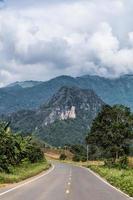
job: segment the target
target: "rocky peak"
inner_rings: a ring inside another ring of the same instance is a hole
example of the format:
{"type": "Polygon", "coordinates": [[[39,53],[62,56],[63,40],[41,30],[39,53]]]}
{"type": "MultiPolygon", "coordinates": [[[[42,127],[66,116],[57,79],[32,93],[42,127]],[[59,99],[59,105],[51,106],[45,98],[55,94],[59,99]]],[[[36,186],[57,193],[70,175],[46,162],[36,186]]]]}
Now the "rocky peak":
{"type": "Polygon", "coordinates": [[[75,119],[79,117],[85,117],[89,114],[95,117],[97,113],[101,107],[104,103],[102,101],[92,90],[82,89],[75,87],[66,87],[64,86],[55,94],[49,102],[42,107],[41,106],[40,112],[44,111],[45,114],[47,110],[49,112],[44,116],[46,116],[44,124],[47,125],[52,123],[57,120],[64,120],[71,119],[75,119]]]}

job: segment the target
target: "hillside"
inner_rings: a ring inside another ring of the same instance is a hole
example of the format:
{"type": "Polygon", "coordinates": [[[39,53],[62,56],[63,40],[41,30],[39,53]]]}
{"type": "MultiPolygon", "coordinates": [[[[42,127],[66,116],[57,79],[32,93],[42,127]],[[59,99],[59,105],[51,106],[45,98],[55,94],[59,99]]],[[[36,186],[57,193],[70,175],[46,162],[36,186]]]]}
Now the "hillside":
{"type": "Polygon", "coordinates": [[[133,108],[133,76],[131,75],[122,76],[122,77],[115,79],[109,79],[101,77],[96,76],[92,76],[86,75],[88,76],[84,76],[75,78],[67,76],[62,76],[49,80],[51,81],[44,82],[40,82],[36,84],[31,87],[24,87],[20,86],[23,84],[15,84],[11,87],[7,87],[3,88],[0,89],[0,113],[9,113],[24,109],[35,109],[45,102],[46,102],[63,86],[72,86],[79,87],[83,89],[90,89],[94,90],[97,95],[105,102],[110,105],[117,104],[123,104],[130,107],[132,110],[133,108]]]}
{"type": "Polygon", "coordinates": [[[28,111],[24,110],[8,115],[8,117],[4,117],[7,121],[11,121],[11,126],[13,130],[28,134],[30,133],[34,133],[44,140],[48,143],[56,146],[63,145],[71,143],[71,144],[75,143],[83,143],[86,135],[91,124],[93,119],[95,118],[97,114],[101,109],[104,104],[102,100],[91,90],[87,90],[74,87],[62,87],[50,100],[35,111],[28,111]]]}

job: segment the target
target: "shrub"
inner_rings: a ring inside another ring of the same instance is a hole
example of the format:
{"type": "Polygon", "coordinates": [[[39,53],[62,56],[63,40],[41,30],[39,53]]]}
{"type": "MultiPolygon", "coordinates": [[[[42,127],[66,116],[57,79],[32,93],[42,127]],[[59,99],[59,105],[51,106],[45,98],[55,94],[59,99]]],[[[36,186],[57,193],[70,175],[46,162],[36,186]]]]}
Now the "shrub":
{"type": "Polygon", "coordinates": [[[60,160],[65,160],[67,157],[63,152],[60,156],[60,160]]]}
{"type": "Polygon", "coordinates": [[[22,163],[23,160],[27,160],[32,163],[34,163],[40,161],[44,158],[44,155],[38,143],[34,141],[32,137],[23,137],[19,135],[13,134],[12,133],[10,129],[8,129],[8,124],[4,123],[0,123],[0,139],[1,137],[0,144],[0,171],[8,172],[9,173],[11,168],[15,166],[17,166],[22,163]]]}
{"type": "Polygon", "coordinates": [[[124,156],[120,158],[118,162],[118,165],[120,169],[126,169],[127,168],[129,163],[128,162],[128,157],[126,156],[124,156]]]}
{"type": "Polygon", "coordinates": [[[81,159],[79,155],[74,155],[73,160],[75,162],[79,162],[81,159]]]}
{"type": "Polygon", "coordinates": [[[116,166],[116,164],[115,164],[113,159],[111,157],[110,159],[107,159],[104,161],[104,165],[109,168],[112,168],[116,166]]]}
{"type": "Polygon", "coordinates": [[[88,161],[87,160],[87,158],[85,157],[81,157],[81,161],[84,162],[88,161]]]}

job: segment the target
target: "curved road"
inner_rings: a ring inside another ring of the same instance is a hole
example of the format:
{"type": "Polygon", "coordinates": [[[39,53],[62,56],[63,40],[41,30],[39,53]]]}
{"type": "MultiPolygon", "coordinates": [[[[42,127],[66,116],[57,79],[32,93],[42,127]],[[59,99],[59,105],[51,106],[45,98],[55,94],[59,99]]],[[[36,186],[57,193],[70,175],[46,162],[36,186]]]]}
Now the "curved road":
{"type": "Polygon", "coordinates": [[[77,167],[67,164],[58,163],[54,163],[54,168],[49,171],[42,174],[33,178],[27,180],[18,184],[9,186],[5,188],[1,188],[0,191],[0,199],[3,200],[129,200],[130,198],[115,189],[109,185],[107,184],[88,170],[84,168],[77,167]]]}

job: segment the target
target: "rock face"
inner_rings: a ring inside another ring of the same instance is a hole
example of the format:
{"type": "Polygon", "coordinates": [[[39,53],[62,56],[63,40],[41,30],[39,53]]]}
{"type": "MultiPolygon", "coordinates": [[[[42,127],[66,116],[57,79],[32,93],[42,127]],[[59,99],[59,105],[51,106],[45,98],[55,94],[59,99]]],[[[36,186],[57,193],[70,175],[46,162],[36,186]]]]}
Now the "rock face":
{"type": "Polygon", "coordinates": [[[35,111],[20,111],[16,113],[10,114],[6,119],[11,122],[12,128],[16,131],[22,131],[22,133],[31,133],[33,132],[46,141],[46,142],[56,146],[67,144],[71,144],[75,143],[82,143],[85,141],[85,137],[89,129],[93,119],[95,118],[97,114],[101,109],[104,103],[92,90],[82,89],[75,87],[66,87],[64,86],[46,103],[39,108],[35,111]]]}
{"type": "Polygon", "coordinates": [[[66,87],[64,86],[56,93],[48,103],[41,107],[37,113],[38,115],[42,114],[43,120],[44,118],[44,122],[43,124],[47,125],[52,123],[58,120],[62,120],[75,119],[80,117],[87,118],[95,118],[96,115],[99,111],[103,103],[99,97],[91,90],[87,90],[74,87],[66,87]],[[43,110],[43,114],[42,112],[43,110]]]}
{"type": "Polygon", "coordinates": [[[56,120],[58,119],[59,120],[75,119],[76,119],[76,113],[75,108],[76,110],[75,106],[72,106],[69,110],[69,107],[65,107],[62,111],[59,106],[58,108],[57,108],[49,114],[49,115],[45,120],[45,125],[51,124],[56,120]]]}
{"type": "Polygon", "coordinates": [[[71,109],[61,113],[60,120],[74,119],[76,119],[76,108],[77,107],[73,106],[70,108],[71,109]]]}

